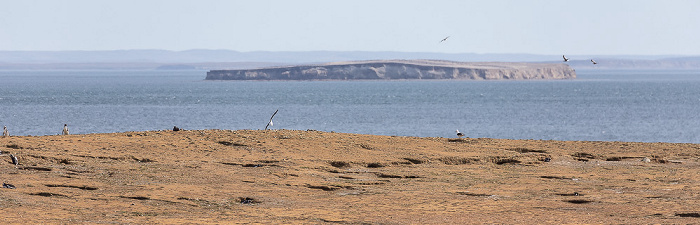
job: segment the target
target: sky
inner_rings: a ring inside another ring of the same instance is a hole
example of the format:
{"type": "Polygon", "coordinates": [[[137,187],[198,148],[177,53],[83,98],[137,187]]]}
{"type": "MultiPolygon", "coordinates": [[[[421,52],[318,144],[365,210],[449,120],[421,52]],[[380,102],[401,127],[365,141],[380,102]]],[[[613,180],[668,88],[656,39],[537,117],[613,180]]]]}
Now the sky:
{"type": "Polygon", "coordinates": [[[553,54],[624,55],[700,55],[700,1],[694,0],[487,0],[480,1],[460,0],[263,0],[236,1],[232,0],[130,0],[108,1],[82,0],[0,0],[0,51],[126,50],[135,49],[159,49],[177,51],[196,49],[221,49],[245,52],[256,51],[396,51],[400,52],[553,54]],[[449,36],[445,42],[439,41],[449,36]]]}

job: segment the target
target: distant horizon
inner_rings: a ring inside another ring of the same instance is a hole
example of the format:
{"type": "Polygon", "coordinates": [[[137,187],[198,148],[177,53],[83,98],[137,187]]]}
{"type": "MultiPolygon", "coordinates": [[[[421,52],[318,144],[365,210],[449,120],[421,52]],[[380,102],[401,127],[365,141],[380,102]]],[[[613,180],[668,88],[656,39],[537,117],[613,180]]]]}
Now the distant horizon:
{"type": "Polygon", "coordinates": [[[198,48],[178,50],[151,48],[145,48],[141,49],[107,49],[85,50],[0,50],[0,52],[69,52],[97,52],[142,51],[158,51],[179,53],[183,52],[202,51],[223,51],[241,53],[292,53],[335,52],[347,52],[386,53],[405,53],[409,54],[413,53],[422,54],[434,54],[457,55],[461,54],[482,55],[527,55],[548,56],[575,55],[584,56],[612,56],[616,57],[625,56],[656,56],[663,57],[667,56],[676,57],[689,57],[700,56],[700,53],[696,54],[569,54],[565,53],[555,54],[525,53],[514,52],[502,53],[487,53],[465,52],[455,52],[405,51],[393,51],[371,50],[289,50],[282,50],[278,51],[266,50],[257,50],[245,51],[230,49],[214,49],[198,48]]]}
{"type": "MultiPolygon", "coordinates": [[[[460,62],[505,62],[554,63],[565,63],[561,55],[504,53],[496,54],[420,52],[380,51],[256,51],[246,52],[220,49],[216,50],[196,49],[178,51],[159,49],[129,49],[127,50],[92,50],[62,51],[0,51],[0,70],[27,69],[33,70],[42,69],[197,69],[244,69],[284,65],[376,60],[442,60],[460,62]]],[[[651,69],[700,69],[700,56],[696,55],[578,55],[572,54],[565,56],[571,60],[566,63],[574,68],[651,69]],[[594,59],[598,64],[594,65],[589,61],[594,59]]]]}

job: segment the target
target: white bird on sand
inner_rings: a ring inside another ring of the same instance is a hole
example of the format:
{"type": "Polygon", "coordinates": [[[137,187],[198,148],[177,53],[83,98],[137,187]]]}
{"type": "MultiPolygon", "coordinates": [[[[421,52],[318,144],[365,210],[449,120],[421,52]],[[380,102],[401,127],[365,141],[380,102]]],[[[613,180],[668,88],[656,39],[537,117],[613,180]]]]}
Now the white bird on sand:
{"type": "Polygon", "coordinates": [[[564,62],[568,62],[569,60],[570,59],[564,56],[566,55],[563,55],[564,62]]]}
{"type": "Polygon", "coordinates": [[[450,36],[448,36],[446,37],[439,42],[440,43],[441,43],[447,40],[450,36]]]}
{"type": "Polygon", "coordinates": [[[464,136],[465,135],[458,130],[456,130],[456,135],[460,138],[464,136]]]}
{"type": "Polygon", "coordinates": [[[17,165],[19,164],[19,159],[18,161],[17,157],[12,154],[10,154],[10,159],[11,157],[12,164],[17,165]]]}
{"type": "Polygon", "coordinates": [[[276,114],[278,112],[278,108],[272,115],[268,123],[265,128],[265,130],[267,130],[269,126],[273,126],[273,118],[276,114]]]}
{"type": "Polygon", "coordinates": [[[592,59],[590,60],[594,65],[598,63],[592,59]]]}
{"type": "Polygon", "coordinates": [[[9,135],[9,133],[6,126],[4,126],[3,132],[3,136],[6,137],[10,136],[9,135]]]}
{"type": "Polygon", "coordinates": [[[64,123],[64,127],[62,133],[64,135],[69,135],[69,130],[66,123],[65,125],[64,123]]]}

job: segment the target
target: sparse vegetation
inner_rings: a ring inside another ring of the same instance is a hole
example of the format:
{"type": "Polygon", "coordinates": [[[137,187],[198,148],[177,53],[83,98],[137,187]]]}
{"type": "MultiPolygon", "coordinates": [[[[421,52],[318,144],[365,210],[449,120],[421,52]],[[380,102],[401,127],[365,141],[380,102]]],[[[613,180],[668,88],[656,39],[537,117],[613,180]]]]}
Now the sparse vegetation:
{"type": "Polygon", "coordinates": [[[344,168],[351,167],[350,163],[345,162],[341,161],[333,161],[329,163],[331,164],[330,165],[337,168],[344,168]]]}
{"type": "Polygon", "coordinates": [[[520,147],[516,148],[511,148],[507,150],[515,151],[521,153],[547,153],[547,151],[543,150],[536,150],[525,148],[520,147]]]}
{"type": "Polygon", "coordinates": [[[9,144],[5,146],[8,148],[15,149],[21,149],[23,148],[16,144],[9,144]]]}
{"type": "Polygon", "coordinates": [[[367,166],[369,168],[379,168],[384,167],[384,165],[380,163],[368,163],[367,166]]]}

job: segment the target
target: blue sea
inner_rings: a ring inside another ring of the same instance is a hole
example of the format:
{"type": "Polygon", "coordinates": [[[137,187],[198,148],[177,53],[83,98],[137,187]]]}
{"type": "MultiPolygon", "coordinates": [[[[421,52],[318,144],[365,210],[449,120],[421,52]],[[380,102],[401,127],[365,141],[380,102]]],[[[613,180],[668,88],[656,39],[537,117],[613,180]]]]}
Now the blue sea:
{"type": "Polygon", "coordinates": [[[263,129],[274,111],[280,109],[275,117],[273,129],[313,130],[385,135],[431,137],[454,137],[457,129],[474,139],[479,137],[515,139],[659,142],[700,143],[700,71],[673,70],[596,70],[577,70],[578,78],[574,80],[485,81],[446,80],[440,81],[418,80],[386,81],[205,81],[206,71],[0,71],[0,126],[6,125],[12,135],[56,135],[66,123],[73,134],[155,130],[168,130],[176,126],[185,129],[263,129]]]}

